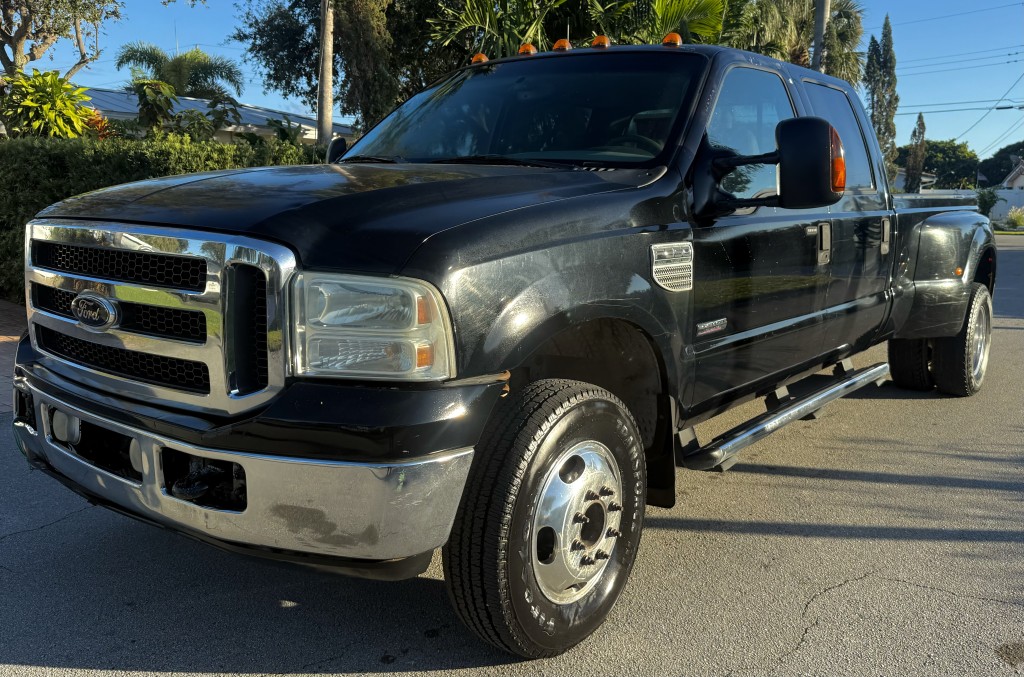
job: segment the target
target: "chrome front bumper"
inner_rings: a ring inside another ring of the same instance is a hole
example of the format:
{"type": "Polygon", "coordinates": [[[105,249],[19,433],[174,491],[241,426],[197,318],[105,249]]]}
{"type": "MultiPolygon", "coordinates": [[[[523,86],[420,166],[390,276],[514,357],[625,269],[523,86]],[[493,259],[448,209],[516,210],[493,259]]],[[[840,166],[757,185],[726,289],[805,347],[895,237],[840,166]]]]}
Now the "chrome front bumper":
{"type": "Polygon", "coordinates": [[[38,430],[19,420],[14,423],[16,441],[28,458],[42,460],[68,483],[132,515],[209,540],[227,544],[329,557],[371,561],[394,560],[428,553],[447,541],[473,456],[473,448],[457,449],[408,463],[369,464],[235,453],[198,447],[118,424],[61,401],[34,388],[19,376],[14,387],[31,395],[38,430]],[[163,447],[196,456],[237,463],[245,469],[248,502],[242,512],[206,508],[174,497],[165,490],[161,465],[163,447]],[[137,439],[142,451],[142,482],[136,482],[104,471],[74,453],[51,437],[49,409],[56,408],[95,425],[137,439]]]}

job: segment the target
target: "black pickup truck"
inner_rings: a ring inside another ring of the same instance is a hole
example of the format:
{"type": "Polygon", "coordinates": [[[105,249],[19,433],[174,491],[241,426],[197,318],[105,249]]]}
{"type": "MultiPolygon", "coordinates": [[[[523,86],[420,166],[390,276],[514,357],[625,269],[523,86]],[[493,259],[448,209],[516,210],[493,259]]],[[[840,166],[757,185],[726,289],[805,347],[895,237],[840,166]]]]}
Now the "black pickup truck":
{"type": "Polygon", "coordinates": [[[29,335],[19,344],[14,381],[14,435],[29,462],[95,503],[228,549],[376,578],[410,578],[425,570],[438,547],[454,607],[471,630],[496,646],[527,657],[553,656],[581,642],[600,625],[623,589],[635,559],[647,506],[673,506],[677,467],[725,470],[743,447],[861,386],[891,377],[900,386],[966,396],[980,389],[988,362],[997,253],[989,222],[966,200],[893,195],[870,123],[848,83],[751,53],[670,43],[660,46],[571,49],[475,63],[451,74],[396,109],[334,163],[169,177],[87,193],[49,207],[28,224],[25,243],[29,335]],[[697,440],[694,425],[759,396],[767,412],[714,440],[697,440]],[[854,370],[849,357],[887,340],[890,362],[854,370]],[[794,394],[804,377],[831,367],[836,379],[810,393],[794,394]]]}

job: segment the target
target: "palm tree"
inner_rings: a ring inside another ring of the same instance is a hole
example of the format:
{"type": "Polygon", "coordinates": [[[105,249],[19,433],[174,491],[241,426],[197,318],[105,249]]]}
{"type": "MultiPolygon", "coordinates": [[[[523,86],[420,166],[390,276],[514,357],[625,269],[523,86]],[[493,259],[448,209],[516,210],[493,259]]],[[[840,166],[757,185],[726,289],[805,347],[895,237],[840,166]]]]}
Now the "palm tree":
{"type": "MultiPolygon", "coordinates": [[[[811,66],[811,48],[814,40],[815,24],[815,0],[733,0],[730,4],[722,41],[730,46],[763,54],[807,67],[811,66]]],[[[864,56],[858,49],[863,32],[862,21],[864,9],[858,0],[832,0],[825,33],[822,60],[824,72],[858,85],[863,67],[864,56]]]]}
{"type": "Polygon", "coordinates": [[[118,69],[128,66],[132,68],[132,80],[156,80],[171,83],[177,95],[201,98],[211,98],[228,95],[228,88],[233,89],[236,94],[242,94],[244,81],[241,69],[234,61],[220,56],[212,56],[196,47],[173,57],[152,43],[137,42],[123,45],[118,51],[116,65],[118,69]]]}
{"type": "Polygon", "coordinates": [[[636,0],[630,1],[612,0],[603,6],[599,0],[589,0],[590,17],[603,33],[617,42],[627,44],[657,44],[670,32],[679,33],[685,42],[716,42],[721,34],[726,8],[726,0],[636,0]]]}
{"type": "Polygon", "coordinates": [[[529,43],[541,50],[548,49],[549,43],[543,29],[544,21],[550,11],[564,4],[566,0],[468,0],[457,9],[447,5],[441,6],[441,17],[427,20],[433,28],[432,37],[443,45],[464,42],[473,51],[483,52],[492,59],[515,55],[521,44],[529,43]]]}

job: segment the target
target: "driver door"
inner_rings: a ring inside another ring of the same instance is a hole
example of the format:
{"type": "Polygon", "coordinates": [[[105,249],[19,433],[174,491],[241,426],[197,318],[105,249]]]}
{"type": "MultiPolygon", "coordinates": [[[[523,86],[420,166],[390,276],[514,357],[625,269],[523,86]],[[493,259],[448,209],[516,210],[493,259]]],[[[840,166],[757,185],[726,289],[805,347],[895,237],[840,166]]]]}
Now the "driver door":
{"type": "MultiPolygon", "coordinates": [[[[694,227],[694,307],[696,375],[692,401],[694,413],[715,408],[719,404],[770,385],[796,365],[811,364],[823,350],[822,314],[829,280],[829,262],[819,255],[822,225],[830,223],[826,209],[791,210],[769,207],[743,209],[717,219],[711,226],[694,227]]],[[[796,110],[783,77],[771,69],[738,66],[727,72],[707,126],[705,149],[728,149],[741,155],[757,155],[775,150],[775,128],[779,121],[796,116],[796,110]]],[[[740,198],[765,197],[777,193],[775,165],[755,165],[741,168],[724,178],[720,188],[740,198]]]]}

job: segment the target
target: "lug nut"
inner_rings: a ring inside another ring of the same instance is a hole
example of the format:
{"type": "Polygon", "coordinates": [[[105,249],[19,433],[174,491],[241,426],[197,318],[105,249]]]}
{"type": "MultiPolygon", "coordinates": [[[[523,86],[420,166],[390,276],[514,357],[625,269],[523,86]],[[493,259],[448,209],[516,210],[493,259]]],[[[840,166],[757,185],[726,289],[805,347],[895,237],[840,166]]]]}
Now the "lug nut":
{"type": "Polygon", "coordinates": [[[621,532],[614,528],[609,528],[606,533],[606,536],[610,538],[617,538],[621,536],[621,532]]]}
{"type": "Polygon", "coordinates": [[[597,500],[601,497],[597,493],[592,490],[588,490],[585,495],[585,500],[590,501],[597,500]]]}
{"type": "Polygon", "coordinates": [[[574,540],[570,547],[571,551],[580,551],[585,549],[585,545],[578,540],[574,540]]]}
{"type": "Polygon", "coordinates": [[[599,491],[600,495],[604,497],[613,496],[615,492],[610,487],[606,486],[602,486],[599,491]]]}
{"type": "Polygon", "coordinates": [[[584,566],[590,566],[595,564],[595,559],[589,556],[583,555],[585,556],[581,557],[580,564],[584,566]]]}
{"type": "Polygon", "coordinates": [[[619,504],[614,502],[610,502],[608,507],[608,511],[611,512],[620,511],[623,507],[619,504]]]}
{"type": "Polygon", "coordinates": [[[598,560],[605,560],[609,559],[610,555],[606,552],[602,550],[598,550],[595,554],[595,558],[598,560]]]}
{"type": "Polygon", "coordinates": [[[580,513],[576,513],[573,518],[574,523],[582,524],[586,524],[590,522],[590,519],[584,515],[580,513]]]}

